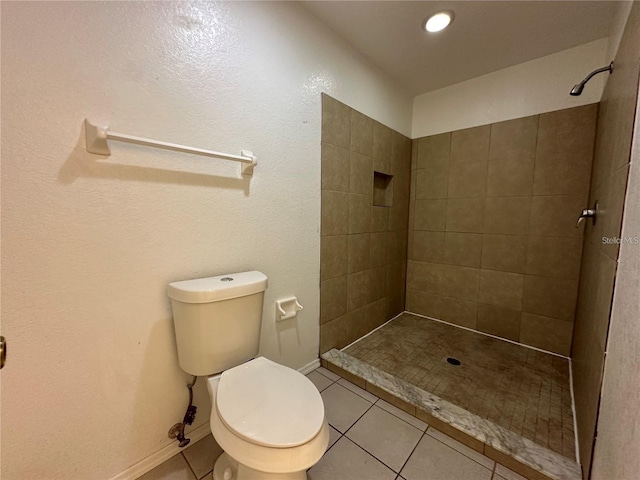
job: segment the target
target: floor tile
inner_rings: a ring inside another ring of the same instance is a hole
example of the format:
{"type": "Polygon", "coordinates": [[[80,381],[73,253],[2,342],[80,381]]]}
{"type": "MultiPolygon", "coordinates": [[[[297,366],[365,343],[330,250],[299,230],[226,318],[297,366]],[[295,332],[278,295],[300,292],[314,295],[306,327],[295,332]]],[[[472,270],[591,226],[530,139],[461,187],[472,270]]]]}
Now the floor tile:
{"type": "Polygon", "coordinates": [[[213,466],[218,457],[223,453],[222,449],[217,443],[211,434],[210,434],[192,445],[190,445],[182,452],[194,473],[195,473],[198,479],[201,478],[213,470],[213,466]]]}
{"type": "Polygon", "coordinates": [[[526,478],[519,474],[515,472],[500,464],[496,464],[495,474],[503,479],[508,480],[526,480],[526,478]]]}
{"type": "Polygon", "coordinates": [[[338,381],[338,385],[339,384],[372,403],[375,403],[379,398],[363,389],[343,378],[338,381]]]}
{"type": "Polygon", "coordinates": [[[427,424],[417,418],[381,399],[379,399],[375,405],[407,422],[417,428],[424,432],[427,428],[427,424]]]}
{"type": "Polygon", "coordinates": [[[428,428],[427,434],[466,456],[486,467],[492,470],[495,464],[494,461],[478,452],[445,434],[433,428],[428,428]]]}
{"type": "Polygon", "coordinates": [[[347,437],[342,437],[323,457],[316,465],[309,470],[308,475],[309,480],[394,480],[397,474],[391,470],[372,456],[367,453],[352,442],[347,437]]]}
{"type": "Polygon", "coordinates": [[[343,434],[370,408],[372,404],[361,397],[350,391],[335,382],[321,393],[324,403],[326,416],[330,425],[343,434]]]}
{"type": "Polygon", "coordinates": [[[168,460],[139,478],[138,480],[196,480],[187,462],[181,454],[176,454],[168,460]]]}
{"type": "Polygon", "coordinates": [[[342,434],[335,429],[333,427],[329,426],[330,432],[329,445],[328,443],[327,450],[333,446],[339,439],[342,435],[342,434]]]}
{"type": "Polygon", "coordinates": [[[347,432],[346,436],[368,452],[397,472],[401,469],[422,436],[422,431],[375,405],[347,432]]]}
{"type": "Polygon", "coordinates": [[[325,389],[333,383],[333,381],[321,374],[316,372],[317,371],[313,371],[306,375],[309,380],[311,380],[320,392],[325,389]]]}
{"type": "Polygon", "coordinates": [[[315,370],[314,371],[319,373],[334,381],[336,381],[340,379],[342,377],[340,377],[336,374],[323,367],[320,367],[315,370]]]}
{"type": "Polygon", "coordinates": [[[490,480],[493,472],[428,435],[424,435],[413,453],[400,473],[406,480],[490,480]]]}

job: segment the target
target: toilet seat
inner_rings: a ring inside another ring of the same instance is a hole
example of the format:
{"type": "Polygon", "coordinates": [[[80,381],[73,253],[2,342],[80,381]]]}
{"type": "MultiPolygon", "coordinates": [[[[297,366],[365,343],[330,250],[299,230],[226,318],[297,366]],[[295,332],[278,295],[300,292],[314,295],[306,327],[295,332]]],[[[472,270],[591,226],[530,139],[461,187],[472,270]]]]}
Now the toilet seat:
{"type": "Polygon", "coordinates": [[[263,357],[262,356],[226,371],[220,377],[215,398],[215,405],[218,416],[224,425],[237,436],[253,444],[274,448],[290,448],[305,444],[318,435],[324,424],[324,405],[320,395],[313,383],[300,373],[287,367],[277,364],[263,357]]]}

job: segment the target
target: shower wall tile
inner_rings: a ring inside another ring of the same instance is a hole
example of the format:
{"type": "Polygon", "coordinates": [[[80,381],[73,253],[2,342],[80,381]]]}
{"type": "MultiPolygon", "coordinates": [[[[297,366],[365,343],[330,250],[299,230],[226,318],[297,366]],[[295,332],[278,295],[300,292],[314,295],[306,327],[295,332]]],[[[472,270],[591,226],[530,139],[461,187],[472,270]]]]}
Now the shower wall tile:
{"type": "Polygon", "coordinates": [[[526,273],[527,256],[528,236],[522,235],[497,235],[487,234],[482,236],[482,259],[481,266],[483,269],[517,273],[526,273]]]}
{"type": "MultiPolygon", "coordinates": [[[[407,262],[409,231],[414,218],[410,212],[412,155],[417,155],[417,142],[414,150],[412,140],[328,96],[322,95],[322,192],[321,219],[320,352],[343,347],[369,332],[405,309],[407,262]],[[373,170],[392,175],[392,204],[389,208],[373,206],[373,170]]],[[[444,231],[444,212],[441,230],[444,231]]]]}
{"type": "Polygon", "coordinates": [[[444,263],[454,265],[456,265],[480,268],[482,252],[482,235],[478,234],[460,233],[446,232],[446,238],[444,256],[444,263]]]}
{"type": "Polygon", "coordinates": [[[349,194],[324,190],[321,195],[321,235],[340,235],[349,233],[349,194]]]}
{"type": "Polygon", "coordinates": [[[502,272],[486,270],[482,270],[480,277],[480,284],[478,300],[482,303],[497,306],[519,310],[521,310],[524,287],[524,275],[513,273],[502,272]]]}
{"type": "Polygon", "coordinates": [[[479,303],[477,313],[477,329],[480,331],[515,341],[520,340],[520,331],[521,311],[490,305],[479,303]]]}
{"type": "Polygon", "coordinates": [[[414,226],[415,230],[444,231],[447,219],[447,200],[415,200],[415,215],[414,226]]]}
{"type": "Polygon", "coordinates": [[[551,317],[568,321],[573,321],[577,297],[578,285],[578,279],[564,279],[527,275],[525,277],[523,303],[523,311],[529,313],[551,317]]]}
{"type": "Polygon", "coordinates": [[[584,221],[577,229],[575,224],[582,210],[589,205],[587,194],[581,195],[570,195],[536,196],[532,197],[530,230],[533,235],[548,236],[575,237],[583,238],[584,221]]]}
{"type": "Polygon", "coordinates": [[[322,190],[329,190],[343,192],[349,192],[349,170],[350,166],[349,157],[349,151],[345,149],[323,142],[321,149],[321,180],[322,190]]]}
{"type": "Polygon", "coordinates": [[[412,141],[416,146],[416,164],[415,168],[421,169],[428,168],[434,168],[438,169],[446,165],[448,169],[450,155],[451,143],[451,133],[446,133],[433,136],[425,137],[412,141]]]}
{"type": "Polygon", "coordinates": [[[323,324],[335,319],[343,315],[347,312],[347,285],[345,276],[342,276],[327,280],[321,282],[320,309],[320,323],[323,324]]]}
{"type": "Polygon", "coordinates": [[[322,95],[322,131],[321,136],[323,141],[327,143],[349,149],[351,136],[351,109],[347,106],[336,100],[326,95],[322,95]]]}
{"type": "MultiPolygon", "coordinates": [[[[553,112],[413,140],[412,145],[414,160],[410,197],[417,199],[411,202],[409,225],[409,266],[407,278],[407,302],[409,310],[444,320],[459,311],[465,320],[452,320],[495,335],[522,342],[541,342],[531,331],[531,325],[546,325],[560,321],[560,327],[573,324],[583,233],[599,239],[608,229],[604,213],[594,229],[589,225],[575,229],[575,223],[582,209],[588,207],[595,199],[587,200],[598,106],[594,105],[553,112]],[[472,269],[478,282],[477,293],[461,280],[460,273],[451,267],[472,269]],[[529,329],[522,328],[524,314],[528,315],[529,329]],[[468,318],[474,310],[476,319],[468,318]]],[[[611,206],[617,202],[608,194],[612,182],[603,181],[596,196],[611,206]]],[[[565,333],[561,341],[547,342],[548,347],[559,353],[566,352],[565,333]]],[[[618,228],[619,219],[610,215],[611,232],[618,228]]],[[[616,254],[615,246],[610,246],[611,255],[616,254]]],[[[563,328],[568,334],[570,345],[571,329],[563,328]]]]}
{"type": "Polygon", "coordinates": [[[529,221],[531,206],[531,196],[525,197],[486,197],[485,202],[484,225],[484,233],[497,234],[526,235],[529,231],[529,221]]]}
{"type": "Polygon", "coordinates": [[[451,152],[449,166],[449,175],[448,194],[449,198],[472,197],[484,197],[486,193],[486,186],[490,133],[490,125],[452,132],[451,141],[451,152]]]}
{"type": "Polygon", "coordinates": [[[353,273],[365,270],[370,267],[370,245],[371,236],[369,233],[348,235],[348,273],[353,273]]]}
{"type": "Polygon", "coordinates": [[[585,106],[556,111],[540,115],[538,134],[538,140],[534,181],[534,195],[573,194],[586,194],[589,190],[597,115],[597,103],[585,106]]]}
{"type": "Polygon", "coordinates": [[[538,129],[538,116],[533,116],[497,123],[491,125],[489,158],[487,182],[487,196],[512,196],[531,195],[533,187],[534,170],[538,129]]]}
{"type": "Polygon", "coordinates": [[[476,198],[451,198],[446,201],[447,206],[446,215],[446,230],[452,232],[457,232],[482,233],[485,211],[484,200],[476,198]]]}
{"type": "Polygon", "coordinates": [[[522,342],[535,347],[554,352],[567,356],[570,354],[573,323],[568,321],[560,320],[553,318],[526,313],[522,313],[521,336],[522,342]]]}
{"type": "Polygon", "coordinates": [[[373,169],[371,157],[368,157],[351,151],[350,156],[349,185],[349,192],[352,193],[366,195],[370,195],[373,187],[373,169]]]}
{"type": "Polygon", "coordinates": [[[365,115],[352,109],[351,110],[351,129],[350,150],[370,157],[373,156],[373,127],[374,121],[365,115]]]}

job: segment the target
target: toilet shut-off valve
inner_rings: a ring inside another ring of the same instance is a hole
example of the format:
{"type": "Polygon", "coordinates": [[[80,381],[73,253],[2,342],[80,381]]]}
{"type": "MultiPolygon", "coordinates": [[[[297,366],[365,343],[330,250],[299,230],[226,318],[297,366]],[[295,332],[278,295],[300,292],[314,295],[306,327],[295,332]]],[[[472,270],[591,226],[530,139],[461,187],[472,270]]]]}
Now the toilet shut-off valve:
{"type": "Polygon", "coordinates": [[[591,218],[594,226],[596,223],[596,218],[598,211],[598,205],[597,201],[596,201],[593,208],[591,209],[583,209],[581,214],[578,219],[576,223],[575,228],[579,227],[581,222],[587,218],[591,218]]]}

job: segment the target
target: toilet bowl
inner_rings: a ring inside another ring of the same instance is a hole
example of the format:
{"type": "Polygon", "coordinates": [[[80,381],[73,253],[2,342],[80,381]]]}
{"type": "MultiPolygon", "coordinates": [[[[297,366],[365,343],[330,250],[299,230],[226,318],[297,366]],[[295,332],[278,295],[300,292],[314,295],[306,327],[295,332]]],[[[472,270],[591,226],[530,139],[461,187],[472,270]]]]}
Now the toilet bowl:
{"type": "Polygon", "coordinates": [[[222,373],[208,378],[207,383],[212,405],[210,423],[213,436],[224,451],[215,464],[214,480],[306,480],[306,470],[315,464],[324,454],[329,442],[329,429],[324,413],[322,398],[313,383],[297,371],[275,363],[263,357],[259,357],[222,373]]]}

